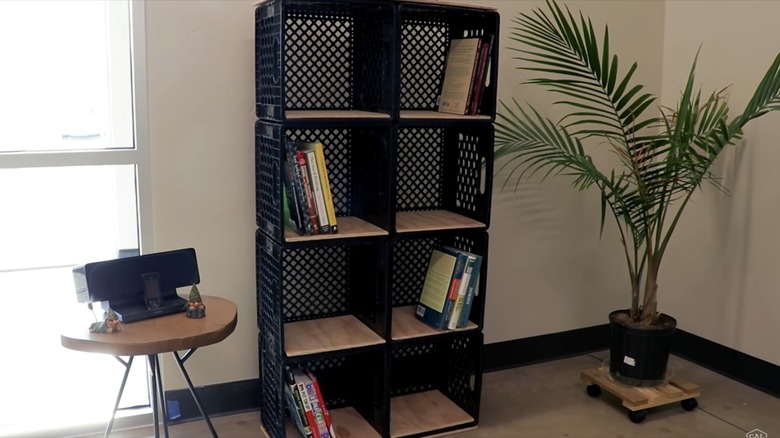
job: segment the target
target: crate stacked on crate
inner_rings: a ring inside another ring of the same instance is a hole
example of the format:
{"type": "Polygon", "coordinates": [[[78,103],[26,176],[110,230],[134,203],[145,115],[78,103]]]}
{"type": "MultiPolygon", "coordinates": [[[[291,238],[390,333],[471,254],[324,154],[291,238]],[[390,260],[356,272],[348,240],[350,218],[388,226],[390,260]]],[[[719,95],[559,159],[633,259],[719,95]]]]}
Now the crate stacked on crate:
{"type": "Polygon", "coordinates": [[[257,279],[262,425],[264,433],[274,438],[299,435],[284,389],[288,370],[307,370],[317,379],[336,436],[420,436],[474,427],[478,424],[482,371],[481,358],[492,176],[492,148],[497,50],[493,50],[483,74],[490,85],[481,90],[479,115],[456,115],[437,111],[447,53],[453,39],[498,34],[499,14],[487,8],[422,1],[342,0],[268,0],[256,7],[256,123],[257,279]],[[416,318],[413,307],[418,303],[432,249],[443,245],[482,256],[477,292],[464,327],[439,331],[416,318]],[[287,142],[321,143],[339,231],[308,235],[290,224],[284,208],[287,142]]]}

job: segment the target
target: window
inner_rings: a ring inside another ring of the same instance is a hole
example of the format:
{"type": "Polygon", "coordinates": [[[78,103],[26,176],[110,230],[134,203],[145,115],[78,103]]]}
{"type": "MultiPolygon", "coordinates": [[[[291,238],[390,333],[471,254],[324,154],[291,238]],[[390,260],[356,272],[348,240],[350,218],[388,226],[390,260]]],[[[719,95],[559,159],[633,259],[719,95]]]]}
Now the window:
{"type": "MultiPolygon", "coordinates": [[[[101,314],[77,303],[71,269],[76,264],[138,254],[142,248],[151,249],[149,177],[145,98],[143,3],[125,0],[81,1],[5,1],[0,1],[0,177],[0,333],[0,352],[0,435],[55,429],[77,424],[105,422],[110,415],[124,368],[110,356],[70,351],[60,346],[59,332],[71,323],[85,328],[101,314]]],[[[128,382],[121,406],[148,405],[149,401],[143,382],[128,382]]],[[[130,379],[145,379],[144,361],[135,361],[130,379]]]]}

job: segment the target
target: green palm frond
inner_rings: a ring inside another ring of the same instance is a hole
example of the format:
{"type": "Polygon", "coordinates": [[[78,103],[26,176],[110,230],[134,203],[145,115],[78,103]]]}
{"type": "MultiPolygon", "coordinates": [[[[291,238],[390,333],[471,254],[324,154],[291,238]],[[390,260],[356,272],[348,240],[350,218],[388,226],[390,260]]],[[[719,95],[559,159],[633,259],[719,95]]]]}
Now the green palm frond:
{"type": "Polygon", "coordinates": [[[695,86],[696,55],[676,108],[662,110],[648,117],[644,114],[657,99],[633,81],[637,66],[635,62],[621,77],[618,56],[610,53],[609,30],[606,26],[600,41],[591,21],[580,14],[577,19],[568,8],[562,8],[553,0],[547,0],[547,8],[519,14],[509,38],[521,45],[515,49],[522,64],[519,68],[538,74],[526,83],[541,86],[560,97],[554,104],[566,106],[571,111],[557,122],[545,118],[534,107],[527,110],[515,100],[511,106],[503,103],[496,122],[495,159],[504,162],[497,172],[509,171],[503,186],[516,179],[515,187],[523,179],[543,171],[543,179],[550,175],[564,175],[570,177],[574,187],[581,190],[597,187],[601,200],[601,233],[608,211],[615,218],[624,250],[632,288],[631,314],[638,320],[652,318],[656,312],[656,280],[662,258],[680,217],[693,193],[706,181],[725,191],[710,169],[722,151],[742,136],[744,127],[749,121],[780,108],[780,53],[774,60],[742,114],[730,119],[726,88],[704,95],[695,86]],[[585,150],[582,142],[594,137],[609,145],[619,161],[619,166],[607,171],[598,168],[585,150]],[[639,290],[642,280],[645,284],[645,294],[640,303],[639,290]]]}

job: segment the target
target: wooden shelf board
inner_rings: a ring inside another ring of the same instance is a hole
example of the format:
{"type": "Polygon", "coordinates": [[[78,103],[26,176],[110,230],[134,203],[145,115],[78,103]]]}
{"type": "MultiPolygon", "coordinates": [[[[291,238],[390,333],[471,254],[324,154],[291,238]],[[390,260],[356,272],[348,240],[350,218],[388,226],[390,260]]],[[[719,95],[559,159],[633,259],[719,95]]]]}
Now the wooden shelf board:
{"type": "Polygon", "coordinates": [[[368,222],[356,217],[346,216],[337,218],[338,233],[334,234],[323,234],[308,236],[304,236],[300,235],[287,225],[285,229],[284,237],[286,242],[298,242],[316,240],[320,240],[377,236],[389,235],[387,231],[368,222]]]}
{"type": "MultiPolygon", "coordinates": [[[[471,4],[457,3],[452,1],[442,0],[393,0],[397,2],[402,1],[405,3],[415,3],[437,5],[454,7],[458,8],[462,8],[479,9],[490,11],[497,11],[496,7],[475,4],[471,4]]],[[[474,0],[475,2],[478,0],[474,0]]]]}
{"type": "Polygon", "coordinates": [[[486,224],[446,210],[433,210],[431,211],[421,211],[399,212],[396,215],[396,229],[398,233],[402,233],[465,228],[484,228],[486,224]]]}
{"type": "Polygon", "coordinates": [[[438,390],[422,392],[391,398],[391,416],[390,435],[393,437],[410,435],[473,422],[474,418],[465,412],[438,390]]]}
{"type": "Polygon", "coordinates": [[[343,316],[286,323],[284,327],[285,333],[285,350],[288,356],[297,356],[381,344],[386,341],[352,315],[343,316]]]}
{"type": "Polygon", "coordinates": [[[375,119],[390,120],[390,115],[389,114],[356,110],[289,110],[284,113],[288,120],[313,119],[375,119]]]}
{"type": "Polygon", "coordinates": [[[392,340],[400,340],[426,336],[455,331],[464,331],[476,329],[478,326],[469,320],[466,327],[452,330],[439,330],[428,325],[418,319],[415,315],[416,305],[411,306],[397,307],[392,310],[392,340]]]}
{"type": "MultiPolygon", "coordinates": [[[[372,426],[352,407],[346,407],[333,410],[329,410],[334,427],[335,432],[338,437],[354,437],[379,438],[380,436],[372,426]]],[[[285,437],[298,437],[300,435],[292,420],[287,416],[285,423],[285,437]]],[[[261,425],[262,432],[266,438],[270,436],[265,429],[265,427],[261,425]]]]}
{"type": "Polygon", "coordinates": [[[410,110],[400,110],[400,116],[401,120],[418,120],[423,119],[427,120],[431,119],[446,120],[491,120],[490,116],[486,115],[460,115],[445,113],[434,111],[410,110]]]}
{"type": "Polygon", "coordinates": [[[608,372],[598,368],[581,371],[581,379],[588,384],[597,384],[605,390],[619,397],[623,402],[623,406],[633,411],[651,408],[677,402],[691,398],[701,396],[699,386],[677,376],[672,377],[668,383],[655,387],[635,387],[616,382],[609,376],[608,372]]]}

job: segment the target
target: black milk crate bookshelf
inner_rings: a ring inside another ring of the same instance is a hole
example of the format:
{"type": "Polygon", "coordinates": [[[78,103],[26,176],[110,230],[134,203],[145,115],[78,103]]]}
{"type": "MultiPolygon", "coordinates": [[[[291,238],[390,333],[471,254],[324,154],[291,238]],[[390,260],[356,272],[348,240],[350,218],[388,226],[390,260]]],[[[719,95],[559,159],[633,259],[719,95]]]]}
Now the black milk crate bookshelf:
{"type": "Polygon", "coordinates": [[[427,122],[403,122],[398,126],[396,161],[395,205],[396,217],[396,232],[403,233],[420,230],[417,222],[428,223],[434,228],[450,224],[455,227],[488,228],[490,219],[493,165],[493,129],[492,124],[452,122],[427,122]]]}
{"type": "Polygon", "coordinates": [[[482,355],[483,335],[479,332],[465,332],[412,343],[394,344],[391,350],[391,383],[390,436],[412,436],[427,433],[442,433],[461,428],[474,426],[478,424],[482,381],[482,355]],[[431,430],[427,422],[430,416],[441,415],[445,420],[438,424],[435,430],[431,430]]]}
{"type": "Polygon", "coordinates": [[[262,430],[272,438],[298,435],[287,416],[283,393],[283,372],[286,365],[304,364],[316,374],[337,427],[349,436],[423,436],[473,427],[478,423],[482,376],[482,351],[492,187],[496,72],[498,64],[499,15],[489,8],[412,0],[265,0],[256,7],[256,122],[255,127],[257,312],[259,336],[262,430]],[[439,331],[419,322],[410,311],[418,300],[432,247],[445,244],[483,256],[479,289],[470,312],[468,328],[439,331]],[[301,237],[284,224],[283,176],[286,139],[322,143],[339,224],[339,233],[301,237]],[[434,111],[444,72],[444,59],[453,38],[495,34],[488,88],[483,93],[480,115],[455,116],[434,111]]]}
{"type": "Polygon", "coordinates": [[[391,244],[391,256],[390,291],[392,307],[392,339],[396,341],[412,338],[441,334],[438,330],[429,327],[416,319],[414,314],[427,271],[427,266],[433,249],[440,246],[448,246],[482,256],[483,260],[480,269],[479,287],[472,304],[469,317],[470,324],[465,328],[456,330],[477,330],[483,328],[484,312],[484,305],[486,297],[487,263],[489,237],[487,231],[457,230],[405,236],[393,240],[391,244]]]}
{"type": "Polygon", "coordinates": [[[392,3],[379,0],[369,1],[335,0],[331,1],[290,0],[269,0],[260,4],[255,11],[256,33],[256,114],[259,118],[280,122],[294,116],[290,111],[333,110],[349,110],[379,113],[391,116],[395,113],[394,64],[394,32],[395,10],[392,3]]]}
{"type": "Polygon", "coordinates": [[[452,39],[490,35],[495,35],[488,77],[488,87],[484,89],[480,114],[494,120],[495,110],[498,58],[498,44],[499,16],[494,11],[480,8],[458,7],[430,4],[407,3],[399,5],[399,18],[400,22],[399,45],[400,67],[399,106],[401,119],[441,117],[441,114],[430,114],[437,110],[439,93],[441,88],[447,53],[452,39]]]}
{"type": "Polygon", "coordinates": [[[256,200],[256,217],[258,228],[280,242],[285,240],[285,231],[288,239],[297,239],[295,232],[283,223],[283,195],[282,172],[286,172],[285,161],[285,139],[309,142],[322,142],[331,191],[341,233],[322,237],[338,238],[349,233],[352,222],[357,222],[360,227],[363,220],[375,226],[377,233],[391,228],[389,163],[394,138],[391,124],[373,121],[367,123],[310,121],[284,125],[257,121],[255,131],[256,200]],[[342,223],[342,217],[351,217],[342,223]]]}

